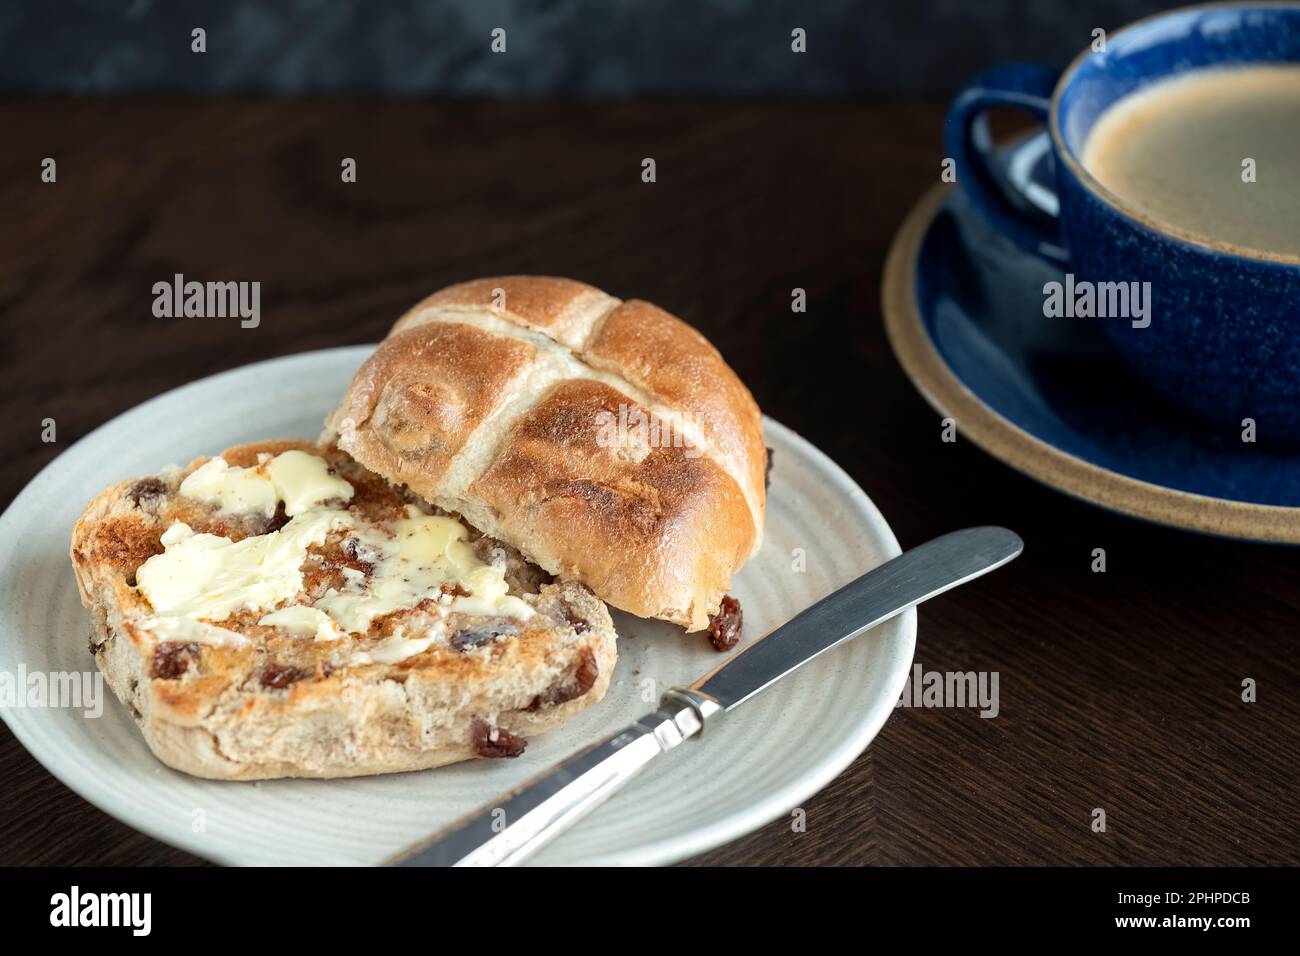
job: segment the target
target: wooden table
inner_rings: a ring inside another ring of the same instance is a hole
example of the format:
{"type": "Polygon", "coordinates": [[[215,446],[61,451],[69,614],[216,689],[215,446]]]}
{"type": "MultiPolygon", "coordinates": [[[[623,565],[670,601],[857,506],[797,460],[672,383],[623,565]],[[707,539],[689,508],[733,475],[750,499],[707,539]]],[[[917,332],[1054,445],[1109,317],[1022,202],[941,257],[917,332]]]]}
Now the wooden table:
{"type": "MultiPolygon", "coordinates": [[[[881,329],[879,274],[891,236],[908,207],[939,176],[940,105],[433,102],[353,99],[49,99],[0,102],[2,356],[0,360],[0,503],[6,504],[63,447],[136,403],[201,376],[272,356],[379,339],[399,312],[433,288],[471,276],[525,272],[576,276],[623,296],[648,298],[695,323],[718,345],[770,415],[796,429],[842,465],[879,505],[905,547],[964,524],[1005,523],[1026,538],[1026,555],[1008,569],[922,609],[916,659],[926,670],[999,672],[1000,715],[982,720],[973,709],[900,709],[850,770],[806,804],[806,833],[780,821],[695,861],[716,864],[1239,864],[1300,862],[1299,568],[1294,551],[1191,536],[1110,515],[1030,482],[962,441],[941,442],[939,420],[899,371],[881,329]],[[262,325],[244,331],[234,320],[154,319],[151,286],[179,271],[191,278],[262,281],[262,325]],[[358,182],[340,182],[341,158],[357,159],[358,182]],[[57,159],[57,184],[40,182],[41,159],[57,159]],[[791,314],[792,288],[807,290],[807,313],[791,314]],[[57,420],[57,445],[40,442],[44,418],[57,420]],[[641,182],[642,158],[656,159],[657,183],[641,182]],[[1239,699],[1245,677],[1258,682],[1258,703],[1239,699]],[[1091,572],[1093,548],[1106,548],[1107,573],[1091,572]],[[1093,832],[1093,808],[1106,810],[1106,833],[1093,832]]],[[[197,863],[117,822],[75,796],[0,730],[0,864],[197,863]]]]}

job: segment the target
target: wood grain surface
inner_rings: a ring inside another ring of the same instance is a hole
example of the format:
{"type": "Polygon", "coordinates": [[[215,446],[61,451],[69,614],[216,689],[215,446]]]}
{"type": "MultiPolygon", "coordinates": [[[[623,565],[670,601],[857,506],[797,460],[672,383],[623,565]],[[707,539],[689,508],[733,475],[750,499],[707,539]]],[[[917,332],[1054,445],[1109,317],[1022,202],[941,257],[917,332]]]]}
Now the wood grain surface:
{"type": "MultiPolygon", "coordinates": [[[[0,101],[0,179],[1,505],[75,439],[145,399],[213,372],[297,351],[378,340],[398,314],[427,292],[464,277],[519,272],[571,275],[623,296],[647,298],[690,320],[715,342],[771,416],[793,427],[841,464],[879,505],[905,547],[962,525],[1004,523],[1026,538],[1026,555],[1008,569],[924,606],[916,659],[926,670],[999,672],[1000,714],[984,720],[972,709],[898,709],[865,755],[806,806],[802,833],[784,819],[693,862],[715,864],[1300,864],[1300,668],[1297,642],[1300,572],[1295,551],[1199,537],[1116,517],[1030,482],[963,442],[941,442],[940,422],[899,370],[883,336],[879,303],[881,263],[898,222],[939,173],[941,109],[937,104],[576,103],[337,99],[39,98],[0,101]],[[233,319],[155,319],[150,287],[178,272],[197,280],[260,280],[262,324],[246,331],[233,319]],[[341,158],[357,158],[358,183],[340,182],[341,158]],[[40,183],[42,158],[57,159],[57,184],[40,183]],[[41,421],[56,419],[58,444],[41,443],[41,421]],[[807,313],[791,313],[792,288],[807,290],[807,313]],[[657,160],[657,183],[641,182],[642,158],[657,160]],[[1258,682],[1258,702],[1241,702],[1242,679],[1258,682]],[[1107,550],[1107,573],[1090,571],[1096,547],[1107,550]],[[1092,831],[1094,808],[1106,810],[1106,833],[1092,831]]],[[[71,793],[0,729],[0,864],[181,864],[201,862],[119,824],[71,793]]]]}

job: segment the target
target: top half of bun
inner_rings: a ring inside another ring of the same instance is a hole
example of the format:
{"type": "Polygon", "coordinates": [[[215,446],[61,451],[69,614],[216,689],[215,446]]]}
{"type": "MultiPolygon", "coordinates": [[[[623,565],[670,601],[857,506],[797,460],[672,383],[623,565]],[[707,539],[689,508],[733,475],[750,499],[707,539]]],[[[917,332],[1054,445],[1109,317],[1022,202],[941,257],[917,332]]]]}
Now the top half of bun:
{"type": "Polygon", "coordinates": [[[759,408],[717,350],[696,330],[650,302],[620,300],[583,283],[561,278],[516,276],[475,280],[442,289],[408,311],[357,373],[340,407],[327,418],[327,431],[360,463],[512,545],[551,573],[581,581],[609,603],[640,616],[662,618],[696,631],[708,625],[735,572],[759,546],[764,521],[766,456],[759,408]]]}

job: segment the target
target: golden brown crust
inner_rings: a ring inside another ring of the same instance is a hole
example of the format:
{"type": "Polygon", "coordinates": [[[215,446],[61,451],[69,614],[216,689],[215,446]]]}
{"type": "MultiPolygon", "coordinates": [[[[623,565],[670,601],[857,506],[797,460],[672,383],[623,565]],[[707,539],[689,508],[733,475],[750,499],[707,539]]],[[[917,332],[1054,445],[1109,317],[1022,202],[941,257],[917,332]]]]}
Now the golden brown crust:
{"type": "Polygon", "coordinates": [[[664,595],[690,594],[697,580],[726,580],[749,554],[749,511],[734,482],[708,457],[690,457],[683,448],[652,448],[640,462],[595,445],[602,410],[616,415],[626,396],[599,382],[572,380],[557,384],[540,403],[516,420],[489,469],[469,488],[472,495],[492,508],[499,524],[522,539],[544,543],[543,565],[566,577],[583,580],[597,594],[619,594],[657,617],[691,619],[711,613],[711,609],[662,602],[664,595]]]}
{"type": "Polygon", "coordinates": [[[738,379],[717,350],[698,331],[653,304],[636,300],[623,303],[604,319],[583,352],[592,367],[621,374],[628,381],[666,405],[686,412],[697,421],[711,445],[735,463],[741,478],[758,502],[763,502],[766,464],[761,414],[749,390],[738,379]]]}
{"type": "Polygon", "coordinates": [[[463,309],[473,312],[489,310],[528,329],[543,333],[572,349],[579,350],[588,333],[590,321],[618,305],[618,300],[587,284],[564,278],[539,276],[507,276],[472,280],[447,287],[432,294],[401,317],[390,332],[390,336],[407,328],[423,323],[432,312],[463,309]]]}
{"type": "Polygon", "coordinates": [[[386,339],[355,379],[337,414],[367,421],[385,440],[374,447],[371,470],[386,475],[415,467],[432,482],[440,482],[450,464],[463,449],[478,423],[494,414],[531,363],[533,348],[502,336],[484,334],[468,326],[439,324],[414,327],[386,339]]]}
{"type": "MultiPolygon", "coordinates": [[[[553,582],[499,542],[470,534],[481,555],[500,549],[506,556],[511,591],[533,605],[536,615],[514,622],[506,636],[459,648],[452,639],[396,663],[359,662],[355,654],[372,649],[404,621],[415,633],[426,610],[418,607],[377,619],[369,633],[323,642],[257,624],[261,611],[240,612],[219,623],[249,639],[240,646],[159,642],[143,623],[154,613],[133,580],[140,563],[161,549],[158,538],[174,521],[183,520],[195,530],[239,538],[266,532],[278,519],[224,513],[176,493],[182,479],[208,459],[198,459],[185,469],[115,485],[94,499],[74,529],[70,551],[79,588],[95,623],[90,646],[111,687],[130,710],[158,758],[178,769],[205,777],[256,779],[286,776],[344,776],[431,767],[479,755],[473,729],[476,720],[524,737],[554,728],[604,695],[615,663],[614,630],[607,610],[585,587],[572,583],[553,582]]],[[[267,442],[230,449],[222,455],[232,466],[255,467],[259,456],[296,448],[324,457],[356,490],[348,509],[355,517],[378,521],[400,516],[413,497],[359,466],[338,449],[299,442],[267,442]]],[[[303,568],[305,598],[313,599],[339,582],[339,568],[351,561],[333,536],[310,550],[303,568]]],[[[483,618],[453,612],[446,618],[449,636],[485,627],[483,618]]]]}
{"type": "Polygon", "coordinates": [[[586,584],[611,604],[642,616],[663,618],[697,631],[707,626],[735,572],[760,544],[765,503],[765,454],[760,413],[749,392],[700,332],[645,301],[623,302],[578,281],[546,277],[513,276],[475,280],[438,291],[404,315],[356,377],[341,406],[327,419],[327,434],[361,463],[502,539],[551,572],[586,584]],[[654,423],[648,447],[611,446],[595,415],[636,426],[636,411],[654,423]],[[423,349],[421,342],[454,340],[456,348],[423,349]],[[390,400],[420,386],[420,401],[390,400]],[[483,399],[466,399],[470,389],[481,389],[483,399]]]}

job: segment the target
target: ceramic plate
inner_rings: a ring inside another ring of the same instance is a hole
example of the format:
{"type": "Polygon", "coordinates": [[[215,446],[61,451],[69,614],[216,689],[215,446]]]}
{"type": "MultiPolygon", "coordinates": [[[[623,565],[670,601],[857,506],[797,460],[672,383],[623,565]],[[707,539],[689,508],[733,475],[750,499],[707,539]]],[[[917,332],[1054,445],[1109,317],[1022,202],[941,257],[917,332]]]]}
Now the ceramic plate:
{"type": "MultiPolygon", "coordinates": [[[[154,760],[125,710],[109,695],[99,719],[87,719],[80,710],[17,708],[0,710],[16,737],[57,777],[100,809],[157,838],[225,864],[373,864],[650,710],[662,689],[688,684],[721,660],[704,637],[616,612],[620,659],[607,699],[554,733],[531,740],[526,754],[514,761],[481,761],[422,772],[333,781],[290,780],[249,783],[204,781],[172,771],[154,760]]],[[[703,739],[669,754],[535,859],[546,864],[660,864],[700,853],[782,816],[834,778],[864,749],[892,711],[912,660],[917,617],[912,610],[817,660],[755,699],[703,739]]],[[[89,620],[79,601],[67,553],[72,526],[87,502],[106,485],[250,440],[314,437],[370,348],[356,347],[302,354],[233,370],[169,392],[107,423],[58,457],[29,484],[0,519],[0,673],[95,671],[87,646],[89,620]]],[[[765,435],[775,454],[764,546],[737,577],[733,590],[743,606],[747,642],[900,550],[888,525],[860,488],[824,455],[784,427],[768,420],[765,435]],[[805,554],[806,571],[795,571],[795,549],[805,554]]]]}
{"type": "MultiPolygon", "coordinates": [[[[943,415],[955,418],[960,433],[1005,463],[1060,490],[1116,511],[1185,529],[1255,540],[1300,543],[1300,448],[1242,441],[1240,430],[1209,424],[1178,410],[1138,380],[1111,349],[1099,324],[1085,319],[1044,319],[1042,310],[1044,283],[1063,280],[1063,271],[1019,250],[994,232],[958,191],[937,186],[919,202],[899,230],[885,267],[883,301],[886,329],[899,361],[918,388],[943,415]]],[[[1027,189],[1031,203],[1053,212],[1046,138],[1034,137],[1004,153],[1005,172],[1027,189]]]]}

